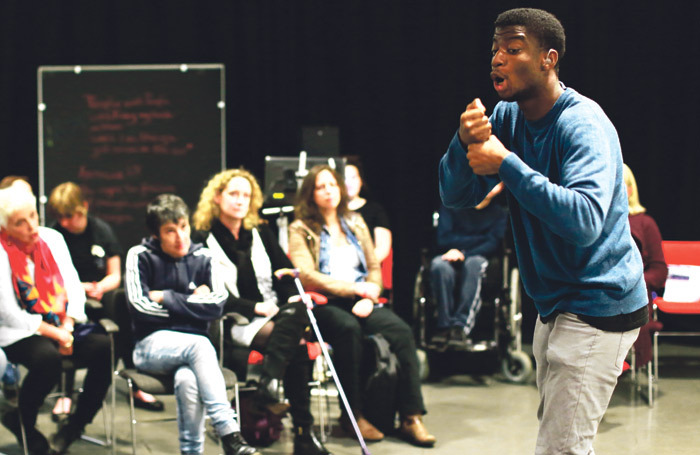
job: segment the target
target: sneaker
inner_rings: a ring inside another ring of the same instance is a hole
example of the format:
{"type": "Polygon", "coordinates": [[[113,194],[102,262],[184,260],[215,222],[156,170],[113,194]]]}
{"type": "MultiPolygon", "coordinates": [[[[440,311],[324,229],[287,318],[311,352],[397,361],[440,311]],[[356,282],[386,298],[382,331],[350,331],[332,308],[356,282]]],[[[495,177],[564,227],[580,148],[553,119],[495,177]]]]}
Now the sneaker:
{"type": "Polygon", "coordinates": [[[465,347],[472,343],[468,337],[463,327],[459,326],[455,326],[450,329],[449,341],[448,344],[453,347],[465,347]]]}
{"type": "Polygon", "coordinates": [[[450,337],[451,332],[449,328],[442,328],[444,329],[439,329],[431,339],[431,343],[438,345],[443,345],[447,343],[450,337]]]}

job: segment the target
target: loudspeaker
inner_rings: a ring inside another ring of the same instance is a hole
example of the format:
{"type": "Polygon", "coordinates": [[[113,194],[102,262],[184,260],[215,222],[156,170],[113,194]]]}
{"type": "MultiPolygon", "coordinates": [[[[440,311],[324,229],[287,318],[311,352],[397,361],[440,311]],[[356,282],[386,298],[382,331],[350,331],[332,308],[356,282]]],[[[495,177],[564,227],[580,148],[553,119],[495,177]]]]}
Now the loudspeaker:
{"type": "Polygon", "coordinates": [[[322,156],[335,157],[340,155],[339,128],[334,126],[306,126],[302,128],[302,150],[306,151],[309,156],[322,156]]]}

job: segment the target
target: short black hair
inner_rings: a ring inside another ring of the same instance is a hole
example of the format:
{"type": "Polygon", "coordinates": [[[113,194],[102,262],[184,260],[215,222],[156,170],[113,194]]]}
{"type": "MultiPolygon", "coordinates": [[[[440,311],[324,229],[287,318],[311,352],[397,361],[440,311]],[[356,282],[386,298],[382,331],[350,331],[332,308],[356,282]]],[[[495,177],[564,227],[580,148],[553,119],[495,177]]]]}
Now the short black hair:
{"type": "Polygon", "coordinates": [[[149,230],[153,235],[158,236],[160,232],[160,227],[166,223],[171,222],[176,223],[181,219],[189,219],[189,209],[186,203],[179,196],[172,194],[161,194],[154,199],[147,207],[146,218],[146,223],[149,230]]]}
{"type": "Polygon", "coordinates": [[[544,10],[532,8],[515,8],[502,13],[495,19],[494,28],[520,25],[525,27],[528,33],[536,37],[543,49],[553,49],[557,51],[560,60],[565,55],[566,40],[564,28],[560,21],[552,14],[544,10]]]}

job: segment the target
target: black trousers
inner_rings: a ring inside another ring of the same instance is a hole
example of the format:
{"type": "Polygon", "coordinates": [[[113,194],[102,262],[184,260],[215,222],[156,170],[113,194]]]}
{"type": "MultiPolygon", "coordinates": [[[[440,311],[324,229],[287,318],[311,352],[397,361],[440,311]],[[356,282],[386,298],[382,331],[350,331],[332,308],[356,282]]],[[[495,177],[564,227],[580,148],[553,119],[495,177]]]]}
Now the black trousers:
{"type": "Polygon", "coordinates": [[[398,385],[399,409],[400,415],[425,414],[425,409],[421,389],[419,374],[419,365],[412,330],[403,320],[390,309],[385,307],[375,308],[367,318],[357,318],[349,310],[354,302],[349,299],[329,299],[328,304],[315,307],[314,313],[324,340],[332,346],[334,354],[333,359],[335,367],[351,408],[356,411],[361,409],[362,402],[360,378],[360,367],[362,359],[362,342],[364,336],[379,333],[388,341],[400,364],[398,385]]]}
{"type": "MultiPolygon", "coordinates": [[[[28,372],[22,383],[19,395],[19,407],[24,424],[30,428],[35,426],[38,412],[46,397],[59,382],[62,370],[62,356],[59,352],[57,344],[52,340],[43,336],[33,335],[3,348],[10,362],[25,366],[28,372]]],[[[71,418],[70,422],[81,429],[92,420],[101,407],[110,383],[111,375],[109,339],[105,334],[89,334],[74,343],[73,357],[79,366],[86,366],[88,370],[83,386],[83,392],[79,398],[75,414],[71,418]]]]}
{"type": "Polygon", "coordinates": [[[264,352],[263,369],[263,375],[271,379],[284,379],[284,386],[285,394],[291,405],[290,412],[294,426],[307,428],[313,424],[313,417],[310,411],[310,391],[308,383],[311,375],[311,366],[306,345],[300,343],[309,325],[309,321],[304,302],[296,302],[282,305],[279,312],[272,320],[274,326],[268,338],[264,341],[264,346],[252,346],[264,352]]]}

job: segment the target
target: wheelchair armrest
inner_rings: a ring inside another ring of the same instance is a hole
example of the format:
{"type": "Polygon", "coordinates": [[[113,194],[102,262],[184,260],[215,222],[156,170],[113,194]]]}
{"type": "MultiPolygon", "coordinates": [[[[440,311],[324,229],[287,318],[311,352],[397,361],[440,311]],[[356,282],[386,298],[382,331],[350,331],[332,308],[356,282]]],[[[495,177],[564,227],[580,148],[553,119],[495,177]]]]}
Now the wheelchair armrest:
{"type": "Polygon", "coordinates": [[[112,320],[107,318],[104,318],[99,320],[99,324],[103,327],[108,334],[117,333],[119,332],[119,328],[117,324],[113,321],[112,320]]]}
{"type": "Polygon", "coordinates": [[[90,309],[95,311],[104,309],[103,308],[103,304],[99,301],[91,298],[87,298],[85,304],[86,307],[90,309]]]}

